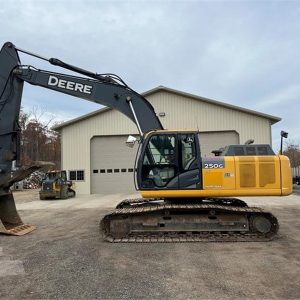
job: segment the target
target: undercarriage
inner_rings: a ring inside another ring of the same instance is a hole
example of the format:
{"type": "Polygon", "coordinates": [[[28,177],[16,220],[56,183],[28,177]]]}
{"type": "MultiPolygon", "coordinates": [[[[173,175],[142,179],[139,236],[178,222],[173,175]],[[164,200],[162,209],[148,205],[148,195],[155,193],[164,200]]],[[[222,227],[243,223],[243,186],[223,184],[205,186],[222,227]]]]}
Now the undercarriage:
{"type": "Polygon", "coordinates": [[[114,242],[232,242],[267,241],[271,240],[275,237],[279,227],[277,219],[271,213],[255,207],[248,207],[246,203],[241,200],[232,198],[214,198],[212,199],[185,199],[185,202],[178,200],[174,203],[170,203],[170,199],[137,199],[125,200],[118,204],[116,210],[105,216],[101,221],[100,226],[104,234],[105,241],[114,242]]]}

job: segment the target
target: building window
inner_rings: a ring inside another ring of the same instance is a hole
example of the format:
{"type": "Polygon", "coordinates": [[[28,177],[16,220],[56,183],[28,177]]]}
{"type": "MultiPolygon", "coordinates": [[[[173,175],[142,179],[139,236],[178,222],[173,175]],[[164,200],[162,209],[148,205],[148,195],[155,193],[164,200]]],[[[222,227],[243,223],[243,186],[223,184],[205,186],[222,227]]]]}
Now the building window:
{"type": "Polygon", "coordinates": [[[120,169],[114,169],[114,173],[119,173],[120,171],[120,169]]]}
{"type": "Polygon", "coordinates": [[[94,171],[93,169],[93,172],[94,174],[99,172],[98,171],[96,168],[94,171]]]}
{"type": "Polygon", "coordinates": [[[125,173],[126,171],[125,167],[124,169],[123,167],[121,170],[122,173],[125,173]]]}
{"type": "Polygon", "coordinates": [[[112,173],[112,169],[107,169],[107,173],[112,173]]]}
{"type": "Polygon", "coordinates": [[[84,171],[82,170],[78,170],[77,173],[77,180],[84,180],[84,171]]]}
{"type": "Polygon", "coordinates": [[[105,173],[105,169],[100,169],[100,173],[105,173]]]}
{"type": "Polygon", "coordinates": [[[72,180],[76,180],[76,171],[69,171],[69,179],[72,180]]]}
{"type": "Polygon", "coordinates": [[[84,181],[84,170],[71,170],[73,171],[69,171],[69,179],[75,181],[84,181]]]}

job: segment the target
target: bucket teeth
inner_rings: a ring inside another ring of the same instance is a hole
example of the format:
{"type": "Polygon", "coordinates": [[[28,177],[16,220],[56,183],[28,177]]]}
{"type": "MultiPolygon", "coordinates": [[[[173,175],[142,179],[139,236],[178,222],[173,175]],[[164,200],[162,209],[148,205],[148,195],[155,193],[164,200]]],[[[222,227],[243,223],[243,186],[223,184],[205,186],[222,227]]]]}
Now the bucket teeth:
{"type": "Polygon", "coordinates": [[[22,224],[24,225],[14,226],[8,225],[4,226],[3,224],[0,224],[0,233],[1,233],[9,235],[21,236],[31,232],[32,231],[36,229],[36,227],[32,225],[28,225],[22,224]],[[8,229],[9,228],[11,229],[8,229]]]}

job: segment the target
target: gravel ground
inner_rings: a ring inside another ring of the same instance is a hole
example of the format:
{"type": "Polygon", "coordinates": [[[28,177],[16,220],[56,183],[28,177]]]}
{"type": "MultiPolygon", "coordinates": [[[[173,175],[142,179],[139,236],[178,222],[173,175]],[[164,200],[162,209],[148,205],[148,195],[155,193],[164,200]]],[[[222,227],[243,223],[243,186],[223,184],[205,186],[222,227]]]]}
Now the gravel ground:
{"type": "Polygon", "coordinates": [[[11,299],[54,299],[58,298],[77,299],[95,298],[112,299],[131,298],[162,299],[166,298],[179,299],[212,298],[216,299],[259,298],[276,298],[285,299],[300,298],[300,186],[296,193],[285,198],[271,197],[261,199],[255,198],[242,198],[250,205],[263,207],[277,216],[281,226],[278,238],[272,242],[262,243],[229,243],[141,244],[111,244],[103,241],[98,228],[99,219],[110,210],[123,198],[135,196],[122,194],[81,196],[66,200],[38,201],[37,191],[15,192],[16,202],[23,219],[28,223],[37,225],[37,230],[22,237],[0,236],[0,297],[11,299]]]}

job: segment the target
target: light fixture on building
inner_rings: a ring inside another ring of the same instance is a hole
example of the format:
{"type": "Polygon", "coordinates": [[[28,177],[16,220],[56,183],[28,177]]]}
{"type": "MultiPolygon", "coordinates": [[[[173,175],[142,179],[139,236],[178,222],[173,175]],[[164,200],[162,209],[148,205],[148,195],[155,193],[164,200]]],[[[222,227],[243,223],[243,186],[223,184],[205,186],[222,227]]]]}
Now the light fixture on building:
{"type": "Polygon", "coordinates": [[[166,113],[165,115],[165,112],[160,112],[159,115],[161,117],[165,117],[166,113]]]}
{"type": "Polygon", "coordinates": [[[288,138],[288,133],[282,130],[281,133],[281,139],[280,152],[281,156],[283,153],[283,138],[288,138]]]}
{"type": "Polygon", "coordinates": [[[126,145],[131,148],[133,148],[135,144],[135,142],[138,140],[133,136],[129,135],[127,141],[126,140],[126,145]]]}

